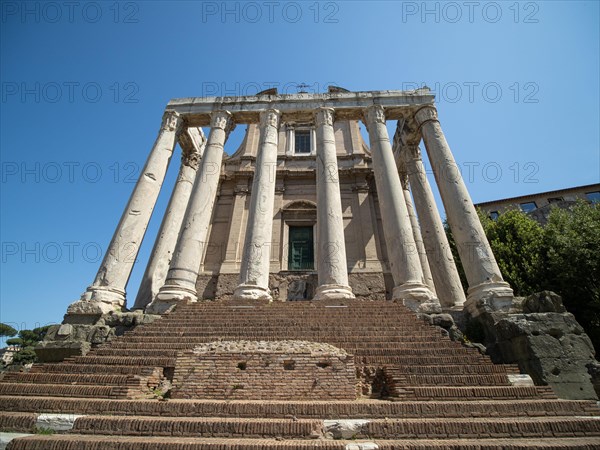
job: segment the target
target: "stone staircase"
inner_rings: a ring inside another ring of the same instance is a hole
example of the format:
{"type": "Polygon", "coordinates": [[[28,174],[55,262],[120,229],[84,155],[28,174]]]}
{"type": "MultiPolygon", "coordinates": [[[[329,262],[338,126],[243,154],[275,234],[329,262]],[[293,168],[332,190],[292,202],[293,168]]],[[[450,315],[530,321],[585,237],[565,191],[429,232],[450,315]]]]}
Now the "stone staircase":
{"type": "Polygon", "coordinates": [[[600,449],[600,412],[594,402],[560,400],[546,387],[512,386],[508,376],[517,373],[516,367],[496,365],[473,349],[469,349],[449,340],[438,328],[427,325],[397,302],[296,302],[248,305],[224,301],[180,305],[175,311],[95,349],[85,356],[73,357],[60,364],[36,364],[29,373],[8,373],[0,383],[0,430],[38,434],[12,439],[7,449],[59,450],[67,449],[161,449],[348,449],[497,449],[538,448],[551,449],[600,449]],[[357,375],[356,400],[233,400],[226,395],[223,399],[157,399],[154,395],[164,379],[173,379],[181,354],[209,341],[275,341],[292,340],[328,343],[353,355],[357,375]],[[58,422],[55,434],[41,434],[46,425],[58,422]]]}

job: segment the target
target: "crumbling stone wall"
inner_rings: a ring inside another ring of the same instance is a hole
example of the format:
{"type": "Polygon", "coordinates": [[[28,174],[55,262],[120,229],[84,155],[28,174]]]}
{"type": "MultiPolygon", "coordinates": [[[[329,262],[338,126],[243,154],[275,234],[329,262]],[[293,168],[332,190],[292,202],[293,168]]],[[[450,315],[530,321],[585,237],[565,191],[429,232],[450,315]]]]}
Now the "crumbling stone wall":
{"type": "Polygon", "coordinates": [[[479,306],[477,318],[470,318],[481,325],[485,336],[487,352],[496,363],[507,363],[518,364],[521,371],[530,375],[536,385],[550,385],[559,397],[567,399],[598,399],[589,373],[590,367],[597,367],[594,349],[590,339],[571,313],[566,312],[559,295],[549,291],[544,291],[525,298],[516,298],[509,312],[494,311],[485,306],[485,301],[479,306]]]}
{"type": "Polygon", "coordinates": [[[198,346],[191,351],[182,352],[177,359],[171,397],[183,399],[203,399],[324,400],[355,400],[357,395],[357,382],[353,356],[340,349],[327,344],[302,341],[219,341],[198,346]]]}

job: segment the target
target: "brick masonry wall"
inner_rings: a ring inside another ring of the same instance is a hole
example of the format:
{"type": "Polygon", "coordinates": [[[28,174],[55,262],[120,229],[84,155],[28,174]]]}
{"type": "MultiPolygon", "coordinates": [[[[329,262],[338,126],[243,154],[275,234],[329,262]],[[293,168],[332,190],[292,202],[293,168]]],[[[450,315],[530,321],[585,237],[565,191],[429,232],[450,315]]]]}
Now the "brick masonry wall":
{"type": "Polygon", "coordinates": [[[304,399],[309,400],[352,400],[357,398],[357,380],[353,357],[338,349],[334,352],[324,351],[314,351],[310,346],[323,346],[327,344],[302,343],[294,348],[285,345],[274,348],[277,344],[299,341],[277,341],[273,342],[258,342],[260,349],[240,351],[234,347],[231,351],[222,349],[206,351],[197,349],[184,352],[177,358],[171,398],[187,399],[292,400],[304,399]]]}

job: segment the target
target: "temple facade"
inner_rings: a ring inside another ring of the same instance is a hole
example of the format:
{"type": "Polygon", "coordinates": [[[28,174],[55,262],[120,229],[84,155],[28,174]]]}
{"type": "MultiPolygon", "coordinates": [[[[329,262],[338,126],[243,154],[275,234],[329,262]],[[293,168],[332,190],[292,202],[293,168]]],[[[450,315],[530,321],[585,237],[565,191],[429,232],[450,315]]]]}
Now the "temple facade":
{"type": "Polygon", "coordinates": [[[331,86],[328,93],[279,95],[273,90],[246,97],[191,98],[175,99],[168,103],[157,139],[116,230],[94,281],[68,311],[68,315],[95,315],[126,307],[161,314],[179,302],[231,298],[241,301],[284,301],[364,298],[402,300],[411,310],[425,312],[468,308],[485,297],[499,306],[511,304],[512,289],[504,282],[440,124],[432,95],[428,90],[351,92],[331,86]],[[177,142],[183,150],[178,176],[136,298],[126,299],[126,287],[177,142]],[[443,227],[421,157],[421,142],[426,150],[469,284],[466,299],[443,227]],[[226,156],[223,149],[229,134],[237,126],[246,126],[244,139],[235,153],[226,156]],[[396,122],[395,136],[388,136],[387,121],[396,122]],[[361,136],[359,121],[367,127],[368,143],[361,136]]]}

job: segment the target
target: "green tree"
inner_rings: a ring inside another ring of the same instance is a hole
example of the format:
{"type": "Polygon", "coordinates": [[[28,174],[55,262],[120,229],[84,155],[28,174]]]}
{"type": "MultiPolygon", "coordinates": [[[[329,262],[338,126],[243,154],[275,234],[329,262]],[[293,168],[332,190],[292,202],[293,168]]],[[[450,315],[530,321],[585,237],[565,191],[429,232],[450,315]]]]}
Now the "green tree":
{"type": "Polygon", "coordinates": [[[0,337],[11,337],[16,335],[17,334],[17,330],[12,327],[11,326],[4,323],[0,323],[0,337]]]}
{"type": "Polygon", "coordinates": [[[510,284],[514,291],[515,295],[524,296],[543,290],[543,271],[541,251],[544,238],[544,229],[534,220],[527,215],[517,210],[513,210],[500,215],[495,221],[480,212],[480,218],[485,232],[504,279],[510,284]]]}
{"type": "Polygon", "coordinates": [[[9,339],[6,340],[7,345],[12,345],[20,347],[19,351],[14,354],[13,359],[13,364],[25,364],[35,362],[37,359],[34,348],[36,344],[44,338],[51,325],[42,327],[39,327],[32,330],[22,330],[18,332],[18,337],[9,339]]]}
{"type": "Polygon", "coordinates": [[[596,349],[600,354],[600,204],[590,204],[580,201],[569,210],[554,208],[551,212],[544,230],[544,244],[542,250],[542,264],[545,276],[545,287],[561,295],[566,308],[576,316],[594,343],[596,349]]]}

